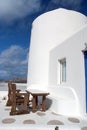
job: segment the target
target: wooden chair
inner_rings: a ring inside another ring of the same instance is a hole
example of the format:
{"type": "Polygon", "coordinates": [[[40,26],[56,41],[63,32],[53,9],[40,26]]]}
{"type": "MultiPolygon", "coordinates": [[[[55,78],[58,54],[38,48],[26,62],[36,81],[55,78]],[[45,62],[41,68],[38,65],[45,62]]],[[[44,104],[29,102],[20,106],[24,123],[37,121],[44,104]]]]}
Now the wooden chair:
{"type": "MultiPolygon", "coordinates": [[[[8,99],[6,105],[7,106],[11,106],[12,104],[12,85],[11,87],[12,83],[10,80],[8,83],[8,99]]],[[[20,89],[16,89],[16,93],[19,93],[21,90],[20,89]]]]}
{"type": "Polygon", "coordinates": [[[14,84],[10,85],[12,86],[12,90],[11,95],[12,102],[10,115],[16,115],[21,114],[25,114],[29,113],[28,108],[29,101],[29,97],[28,93],[16,93],[16,85],[14,84]],[[22,97],[22,98],[21,99],[21,97],[22,97]]]}

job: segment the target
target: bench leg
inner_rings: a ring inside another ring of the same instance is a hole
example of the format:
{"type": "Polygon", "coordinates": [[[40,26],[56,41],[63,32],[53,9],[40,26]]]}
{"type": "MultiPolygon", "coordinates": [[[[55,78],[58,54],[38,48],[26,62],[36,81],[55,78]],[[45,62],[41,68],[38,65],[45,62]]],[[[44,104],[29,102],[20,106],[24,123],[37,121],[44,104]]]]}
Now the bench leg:
{"type": "Polygon", "coordinates": [[[14,97],[11,109],[10,115],[14,115],[15,112],[16,114],[16,99],[14,97]]]}
{"type": "Polygon", "coordinates": [[[46,111],[46,96],[43,96],[42,101],[42,111],[46,111]]]}

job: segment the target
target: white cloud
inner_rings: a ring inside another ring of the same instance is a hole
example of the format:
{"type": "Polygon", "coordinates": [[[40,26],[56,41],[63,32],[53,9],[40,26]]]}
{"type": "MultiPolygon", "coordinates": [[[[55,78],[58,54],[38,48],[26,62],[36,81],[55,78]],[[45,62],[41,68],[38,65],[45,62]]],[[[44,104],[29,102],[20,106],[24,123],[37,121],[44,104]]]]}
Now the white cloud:
{"type": "Polygon", "coordinates": [[[40,7],[40,1],[42,0],[0,0],[0,18],[1,20],[5,20],[7,22],[12,21],[19,18],[25,17],[25,16],[33,13],[39,11],[40,7]]]}
{"type": "MultiPolygon", "coordinates": [[[[0,74],[1,74],[5,77],[3,78],[15,77],[19,76],[20,77],[26,77],[27,73],[27,67],[28,61],[27,57],[28,53],[28,49],[26,49],[22,47],[17,45],[12,45],[14,46],[11,46],[7,49],[2,52],[1,51],[0,58],[0,74]]],[[[0,78],[2,77],[1,75],[0,78]]]]}
{"type": "MultiPolygon", "coordinates": [[[[43,5],[41,5],[41,1],[43,0],[0,0],[0,20],[5,21],[8,25],[9,21],[11,25],[11,22],[17,19],[22,18],[28,15],[30,15],[41,10],[43,7],[43,5]]],[[[53,9],[61,7],[68,8],[76,10],[80,10],[79,9],[81,5],[82,0],[49,0],[49,3],[47,7],[46,6],[45,4],[45,11],[48,11],[52,9],[53,11],[53,9]]]]}

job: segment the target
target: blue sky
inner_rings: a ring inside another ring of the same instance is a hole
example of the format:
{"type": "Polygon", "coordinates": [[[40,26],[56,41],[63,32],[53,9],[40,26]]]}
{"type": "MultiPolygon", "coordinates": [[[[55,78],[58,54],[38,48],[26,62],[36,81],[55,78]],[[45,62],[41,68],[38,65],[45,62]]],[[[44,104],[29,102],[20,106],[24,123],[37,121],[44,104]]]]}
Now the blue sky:
{"type": "Polygon", "coordinates": [[[28,57],[30,41],[31,27],[33,20],[41,14],[58,8],[64,8],[74,10],[82,13],[86,15],[87,17],[87,0],[17,0],[0,0],[0,79],[11,79],[19,77],[27,78],[28,57]]]}

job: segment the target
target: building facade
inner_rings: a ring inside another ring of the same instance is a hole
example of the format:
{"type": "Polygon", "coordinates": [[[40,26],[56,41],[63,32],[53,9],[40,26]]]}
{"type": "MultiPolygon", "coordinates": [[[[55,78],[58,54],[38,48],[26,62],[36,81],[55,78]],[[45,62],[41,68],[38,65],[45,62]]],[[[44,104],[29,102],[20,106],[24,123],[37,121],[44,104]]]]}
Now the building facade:
{"type": "MultiPolygon", "coordinates": [[[[77,114],[77,115],[86,114],[87,110],[87,100],[86,93],[87,87],[86,82],[87,78],[86,74],[87,66],[87,51],[86,53],[87,45],[87,17],[80,13],[74,11],[63,9],[59,8],[61,9],[59,9],[42,14],[42,15],[35,19],[32,25],[31,38],[28,67],[28,73],[27,86],[30,87],[35,86],[33,87],[38,88],[44,90],[48,88],[50,91],[51,87],[55,91],[56,89],[56,95],[59,94],[60,96],[63,95],[69,100],[70,94],[68,98],[67,94],[68,93],[69,93],[67,88],[71,89],[73,94],[75,97],[75,104],[76,106],[74,110],[74,104],[72,104],[73,108],[70,113],[77,114]]],[[[70,107],[70,104],[67,105],[66,110],[62,110],[61,106],[59,111],[58,106],[56,110],[55,103],[54,104],[52,108],[55,112],[67,115],[67,107],[70,107]]],[[[55,102],[54,99],[53,102],[55,102]]]]}

